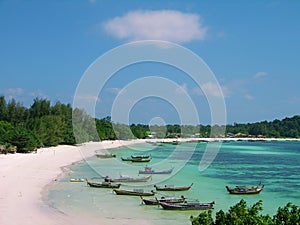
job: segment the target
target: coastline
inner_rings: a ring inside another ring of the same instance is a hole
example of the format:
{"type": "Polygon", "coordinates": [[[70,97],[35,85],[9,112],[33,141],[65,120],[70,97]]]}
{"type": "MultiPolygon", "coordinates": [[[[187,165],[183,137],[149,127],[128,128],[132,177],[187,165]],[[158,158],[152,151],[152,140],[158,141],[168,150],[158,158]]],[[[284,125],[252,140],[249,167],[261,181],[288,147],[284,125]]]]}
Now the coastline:
{"type": "MultiPolygon", "coordinates": [[[[97,143],[93,142],[85,143],[78,146],[69,146],[63,145],[55,147],[37,149],[37,153],[0,155],[0,165],[1,169],[0,174],[1,178],[0,193],[0,212],[1,210],[0,224],[7,225],[29,225],[36,224],[51,225],[80,224],[86,224],[86,219],[82,219],[78,216],[77,218],[71,217],[61,212],[47,204],[44,197],[50,184],[51,186],[63,172],[62,168],[81,161],[87,157],[91,157],[95,154],[95,150],[103,150],[145,142],[142,140],[133,140],[131,141],[105,141],[97,143]]],[[[105,219],[99,218],[96,223],[107,224],[115,223],[117,221],[105,221],[105,219]]]]}
{"type": "MultiPolygon", "coordinates": [[[[59,224],[63,225],[68,224],[87,224],[86,219],[67,215],[50,206],[45,198],[48,188],[55,183],[59,176],[62,176],[64,168],[70,165],[81,161],[88,157],[92,157],[95,153],[95,150],[102,150],[115,148],[149,142],[168,142],[177,141],[181,142],[198,141],[205,141],[209,142],[218,141],[237,141],[241,140],[248,141],[299,141],[299,139],[293,139],[241,138],[190,138],[186,139],[142,139],[126,141],[114,141],[92,142],[87,143],[77,146],[67,146],[63,145],[54,147],[38,149],[37,153],[5,155],[0,155],[0,163],[1,169],[0,174],[2,179],[0,189],[0,209],[1,211],[0,224],[7,225],[21,225],[38,224],[49,225],[59,224]]],[[[127,221],[115,219],[109,220],[101,217],[94,221],[87,221],[91,224],[149,224],[149,221],[127,221]]]]}

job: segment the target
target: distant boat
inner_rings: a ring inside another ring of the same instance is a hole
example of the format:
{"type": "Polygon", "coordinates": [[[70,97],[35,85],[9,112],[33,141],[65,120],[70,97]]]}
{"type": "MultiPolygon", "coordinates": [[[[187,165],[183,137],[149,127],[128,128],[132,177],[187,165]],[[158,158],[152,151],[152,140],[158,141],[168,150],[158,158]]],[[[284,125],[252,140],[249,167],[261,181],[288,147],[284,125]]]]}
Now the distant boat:
{"type": "Polygon", "coordinates": [[[192,184],[188,186],[176,187],[172,185],[166,185],[162,187],[160,187],[156,185],[153,186],[155,187],[157,191],[183,191],[188,190],[192,187],[193,183],[192,184]]]}
{"type": "Polygon", "coordinates": [[[87,184],[91,187],[98,188],[118,188],[122,185],[120,184],[113,184],[109,182],[95,183],[97,182],[90,182],[86,179],[87,184]]]}
{"type": "Polygon", "coordinates": [[[181,198],[172,197],[168,197],[162,196],[159,200],[155,199],[144,199],[141,195],[142,202],[147,205],[159,205],[159,202],[176,203],[181,203],[185,201],[185,197],[183,196],[179,197],[181,198]]]}
{"type": "Polygon", "coordinates": [[[72,178],[71,177],[70,182],[85,182],[85,178],[72,178]]]}
{"type": "Polygon", "coordinates": [[[141,196],[152,196],[156,193],[152,190],[150,192],[146,192],[142,189],[126,190],[114,189],[113,191],[118,195],[126,195],[141,196]]]}
{"type": "Polygon", "coordinates": [[[146,182],[151,178],[151,174],[150,176],[142,177],[134,178],[120,175],[120,177],[118,178],[111,178],[107,176],[106,178],[105,176],[105,181],[108,182],[146,182]]]}
{"type": "Polygon", "coordinates": [[[147,158],[134,158],[130,157],[126,158],[121,157],[122,161],[129,161],[139,163],[150,162],[151,161],[151,157],[147,158]]]}
{"type": "Polygon", "coordinates": [[[171,174],[174,168],[172,168],[168,170],[159,171],[153,170],[151,169],[153,168],[147,166],[143,169],[145,170],[139,170],[139,174],[171,174]]]}
{"type": "Polygon", "coordinates": [[[107,154],[101,154],[97,153],[96,156],[99,158],[104,158],[102,159],[109,158],[114,158],[117,156],[114,154],[105,153],[107,154]]]}
{"type": "Polygon", "coordinates": [[[226,186],[227,191],[231,194],[259,194],[264,188],[264,184],[261,188],[260,185],[259,183],[259,185],[251,186],[238,186],[231,188],[233,187],[230,187],[226,186]]]}
{"type": "Polygon", "coordinates": [[[150,158],[150,155],[131,155],[131,158],[134,159],[146,159],[150,158]]]}
{"type": "Polygon", "coordinates": [[[192,202],[174,203],[162,202],[158,200],[159,203],[162,208],[168,210],[202,210],[213,209],[213,205],[216,203],[214,201],[209,203],[201,203],[197,201],[198,202],[192,202]]]}

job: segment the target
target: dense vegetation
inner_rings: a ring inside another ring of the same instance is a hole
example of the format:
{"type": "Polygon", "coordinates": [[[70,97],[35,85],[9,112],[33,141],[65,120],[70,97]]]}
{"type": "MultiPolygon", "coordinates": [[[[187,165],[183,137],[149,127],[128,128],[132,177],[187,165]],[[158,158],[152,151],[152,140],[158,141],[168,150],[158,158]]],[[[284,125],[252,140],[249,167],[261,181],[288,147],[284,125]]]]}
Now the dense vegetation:
{"type": "Polygon", "coordinates": [[[276,214],[272,217],[269,215],[262,215],[261,213],[263,209],[261,200],[249,207],[247,205],[245,201],[241,200],[240,202],[230,208],[226,213],[221,210],[216,213],[215,219],[213,218],[211,210],[201,212],[198,217],[191,217],[191,221],[192,225],[295,225],[300,224],[300,209],[295,205],[289,203],[284,207],[279,207],[276,214]]]}
{"type": "Polygon", "coordinates": [[[291,118],[286,118],[282,120],[277,119],[271,122],[264,121],[250,124],[251,123],[245,124],[239,124],[235,123],[234,125],[227,125],[226,130],[227,128],[227,132],[230,132],[235,134],[239,133],[256,136],[261,135],[268,137],[282,137],[299,138],[300,136],[300,116],[295,116],[291,118]]]}
{"type": "MultiPolygon", "coordinates": [[[[156,134],[153,136],[158,138],[173,137],[188,137],[192,136],[199,137],[210,137],[212,128],[211,126],[196,125],[198,126],[186,125],[182,126],[178,125],[156,126],[151,126],[140,124],[133,124],[129,126],[113,123],[110,117],[99,119],[93,119],[82,110],[78,109],[72,109],[71,105],[58,102],[52,105],[48,100],[35,98],[32,104],[28,109],[13,99],[7,102],[3,96],[0,96],[0,152],[7,152],[11,151],[26,152],[31,151],[39,147],[48,146],[55,146],[61,144],[71,144],[80,143],[88,141],[111,140],[120,139],[145,138],[150,134],[156,134]],[[95,129],[90,128],[95,125],[97,133],[93,132],[95,129]],[[73,128],[72,120],[77,122],[73,128]],[[75,141],[74,131],[77,135],[75,141]]],[[[296,138],[300,137],[300,116],[296,116],[280,120],[275,120],[271,122],[266,121],[252,124],[236,124],[226,126],[227,134],[231,133],[236,136],[258,136],[260,135],[268,137],[289,137],[296,138]]],[[[213,126],[214,136],[220,136],[224,135],[225,126],[213,126]]]]}

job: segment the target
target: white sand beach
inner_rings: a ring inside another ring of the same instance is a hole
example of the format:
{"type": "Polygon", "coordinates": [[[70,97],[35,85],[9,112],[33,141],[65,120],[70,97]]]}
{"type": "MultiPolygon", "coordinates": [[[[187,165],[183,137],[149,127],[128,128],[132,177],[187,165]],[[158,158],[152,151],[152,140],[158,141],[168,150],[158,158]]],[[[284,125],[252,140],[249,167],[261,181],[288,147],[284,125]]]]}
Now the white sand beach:
{"type": "MultiPolygon", "coordinates": [[[[147,141],[156,142],[165,140],[144,140],[143,139],[128,141],[105,141],[97,143],[92,142],[77,146],[59,146],[55,147],[38,149],[37,153],[24,154],[0,155],[0,175],[1,179],[0,192],[0,225],[27,225],[36,224],[51,225],[80,224],[99,224],[103,225],[116,224],[128,224],[132,225],[137,224],[150,224],[150,222],[146,221],[107,219],[99,217],[96,221],[87,221],[77,217],[67,215],[50,206],[44,198],[45,192],[47,185],[53,184],[56,180],[63,172],[62,168],[76,162],[83,160],[87,157],[95,155],[95,150],[115,148],[140,143],[144,143],[147,141]]],[[[183,140],[179,139],[179,141],[195,141],[198,139],[187,139],[183,140]]],[[[205,139],[208,141],[218,141],[221,139],[205,139]]],[[[173,140],[167,139],[168,143],[173,140]]],[[[235,139],[226,139],[230,141],[235,139]]]]}
{"type": "Polygon", "coordinates": [[[76,162],[83,160],[88,156],[94,156],[95,150],[112,148],[144,142],[144,140],[134,140],[132,141],[106,141],[99,143],[86,143],[80,146],[59,146],[55,147],[38,149],[37,153],[25,154],[0,155],[0,175],[1,179],[0,192],[0,225],[31,225],[35,224],[52,225],[79,224],[148,224],[147,221],[121,221],[102,219],[100,218],[96,221],[88,221],[66,215],[53,208],[51,208],[43,198],[43,190],[47,188],[45,187],[55,181],[62,172],[62,168],[76,162]]]}

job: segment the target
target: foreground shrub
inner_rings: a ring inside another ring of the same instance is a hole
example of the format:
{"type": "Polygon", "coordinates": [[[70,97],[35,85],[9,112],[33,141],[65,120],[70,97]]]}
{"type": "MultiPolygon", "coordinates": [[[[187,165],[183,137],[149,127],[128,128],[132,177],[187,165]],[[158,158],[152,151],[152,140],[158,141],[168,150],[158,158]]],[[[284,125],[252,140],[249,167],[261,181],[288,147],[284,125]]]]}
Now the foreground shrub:
{"type": "Polygon", "coordinates": [[[300,225],[300,209],[295,205],[289,203],[283,208],[279,207],[276,214],[272,217],[268,215],[262,215],[261,213],[263,209],[261,200],[252,205],[248,207],[245,200],[241,200],[241,201],[234,205],[229,208],[228,212],[225,213],[223,210],[218,211],[214,220],[211,210],[202,212],[196,217],[191,216],[190,220],[191,220],[192,225],[300,225]]]}

